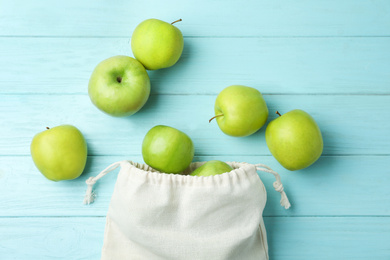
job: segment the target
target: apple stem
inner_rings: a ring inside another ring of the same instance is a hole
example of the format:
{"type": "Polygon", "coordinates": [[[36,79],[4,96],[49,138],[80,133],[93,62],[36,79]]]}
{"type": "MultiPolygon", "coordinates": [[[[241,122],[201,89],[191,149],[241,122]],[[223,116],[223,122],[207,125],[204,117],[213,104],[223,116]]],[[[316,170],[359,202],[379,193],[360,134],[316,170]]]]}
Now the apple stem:
{"type": "Polygon", "coordinates": [[[122,82],[122,77],[118,76],[117,78],[117,82],[120,83],[122,82]]]}
{"type": "Polygon", "coordinates": [[[51,128],[47,127],[46,127],[47,130],[51,128]]]}
{"type": "Polygon", "coordinates": [[[179,19],[171,23],[172,26],[174,23],[182,21],[182,19],[179,19]]]}
{"type": "Polygon", "coordinates": [[[217,115],[213,117],[209,120],[209,123],[214,119],[218,117],[222,116],[225,114],[220,114],[218,115],[217,115]]]}
{"type": "Polygon", "coordinates": [[[276,115],[277,113],[280,117],[282,115],[277,111],[276,110],[276,115]]]}

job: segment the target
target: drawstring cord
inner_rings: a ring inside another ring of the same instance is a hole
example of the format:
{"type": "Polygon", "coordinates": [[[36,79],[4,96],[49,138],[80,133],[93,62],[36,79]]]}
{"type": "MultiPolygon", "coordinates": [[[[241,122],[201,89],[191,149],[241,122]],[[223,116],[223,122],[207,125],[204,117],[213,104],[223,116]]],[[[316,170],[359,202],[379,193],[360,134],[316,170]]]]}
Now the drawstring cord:
{"type": "Polygon", "coordinates": [[[284,188],[279,174],[266,165],[262,164],[255,164],[257,170],[260,171],[267,172],[273,174],[276,180],[273,184],[274,189],[281,194],[281,198],[280,203],[285,209],[287,209],[291,207],[291,205],[285,192],[284,193],[284,188]]]}
{"type": "Polygon", "coordinates": [[[117,163],[114,163],[109,166],[101,172],[95,177],[91,177],[86,180],[87,188],[83,203],[85,204],[89,204],[93,203],[95,196],[96,196],[94,192],[93,191],[93,186],[97,181],[103,177],[108,173],[114,170],[118,167],[120,166],[120,162],[115,162],[117,163]]]}
{"type": "MultiPolygon", "coordinates": [[[[108,173],[114,170],[120,166],[121,162],[115,162],[102,171],[95,177],[91,177],[86,180],[87,188],[83,203],[86,204],[90,204],[94,202],[95,194],[93,191],[93,187],[96,182],[103,177],[108,173]]],[[[281,181],[280,175],[276,172],[266,165],[262,164],[255,164],[257,170],[270,173],[274,175],[276,180],[273,184],[274,189],[281,194],[281,198],[280,203],[286,209],[290,208],[291,205],[285,192],[284,193],[284,188],[281,181]]]]}

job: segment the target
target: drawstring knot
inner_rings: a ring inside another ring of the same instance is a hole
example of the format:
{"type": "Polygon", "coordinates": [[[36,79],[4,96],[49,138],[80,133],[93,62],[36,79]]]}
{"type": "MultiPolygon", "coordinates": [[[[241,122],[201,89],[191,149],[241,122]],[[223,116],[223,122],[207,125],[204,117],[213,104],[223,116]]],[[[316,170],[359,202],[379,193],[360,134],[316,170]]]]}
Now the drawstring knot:
{"type": "Polygon", "coordinates": [[[94,184],[96,184],[97,181],[108,173],[114,170],[118,167],[120,166],[120,162],[115,162],[117,163],[114,163],[109,166],[101,172],[95,177],[91,177],[86,180],[87,188],[83,203],[85,204],[89,204],[93,203],[96,196],[97,195],[93,192],[93,188],[94,184]]]}
{"type": "Polygon", "coordinates": [[[97,182],[94,177],[91,177],[87,179],[86,182],[87,185],[92,185],[92,186],[97,182]]]}
{"type": "Polygon", "coordinates": [[[281,182],[275,181],[273,184],[274,189],[278,192],[280,192],[280,193],[284,191],[283,184],[281,182]]]}
{"type": "Polygon", "coordinates": [[[285,209],[287,209],[291,207],[291,205],[285,192],[284,193],[284,188],[279,174],[266,165],[262,164],[255,164],[257,170],[260,171],[267,172],[273,174],[276,180],[273,184],[274,189],[281,194],[281,198],[280,203],[285,209]]]}

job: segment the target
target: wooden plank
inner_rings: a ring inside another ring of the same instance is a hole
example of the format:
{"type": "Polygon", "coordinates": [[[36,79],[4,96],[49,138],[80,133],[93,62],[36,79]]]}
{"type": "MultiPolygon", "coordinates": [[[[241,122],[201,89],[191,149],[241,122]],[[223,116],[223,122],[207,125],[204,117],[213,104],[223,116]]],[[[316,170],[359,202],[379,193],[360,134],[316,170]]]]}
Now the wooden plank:
{"type": "MultiPolygon", "coordinates": [[[[267,94],[282,94],[286,93],[309,94],[390,94],[390,38],[248,38],[186,38],[184,52],[180,62],[169,69],[149,72],[152,85],[152,94],[216,94],[223,88],[233,84],[241,84],[255,87],[267,94]]],[[[0,43],[1,64],[0,93],[87,93],[88,82],[92,71],[99,62],[109,57],[121,54],[132,56],[129,39],[105,38],[25,38],[3,38],[0,43]]]]}
{"type": "MultiPolygon", "coordinates": [[[[390,184],[388,165],[390,161],[390,156],[323,156],[316,164],[299,172],[289,172],[283,168],[270,156],[243,156],[234,155],[230,156],[195,156],[195,161],[206,161],[216,159],[226,161],[232,161],[267,164],[275,170],[280,173],[286,192],[292,204],[292,208],[286,210],[279,205],[280,194],[273,190],[272,184],[275,180],[273,176],[267,173],[259,172],[259,176],[263,181],[267,190],[268,201],[264,212],[264,216],[316,216],[353,215],[364,216],[381,215],[390,216],[390,208],[382,205],[390,205],[390,192],[387,188],[390,184]]],[[[130,160],[143,163],[142,156],[93,156],[88,158],[88,163],[83,175],[76,180],[59,182],[52,182],[46,179],[38,172],[29,156],[0,156],[0,216],[102,216],[106,214],[115,183],[118,170],[109,174],[98,182],[94,189],[97,195],[96,202],[88,206],[81,204],[86,188],[85,180],[91,176],[95,176],[102,170],[112,163],[123,160],[130,160]]]]}
{"type": "Polygon", "coordinates": [[[265,218],[269,245],[270,259],[292,259],[297,260],[308,259],[333,259],[337,260],[352,259],[357,259],[361,260],[370,259],[376,259],[385,260],[390,258],[390,248],[387,243],[390,239],[390,219],[387,217],[366,217],[362,218],[348,217],[337,217],[327,218],[313,217],[285,218],[265,218]]]}
{"type": "Polygon", "coordinates": [[[52,36],[129,36],[137,24],[148,18],[157,18],[170,22],[182,17],[183,22],[177,25],[185,35],[194,36],[378,36],[389,35],[390,21],[388,17],[390,10],[390,4],[387,0],[364,1],[347,0],[343,1],[310,1],[300,0],[291,2],[287,0],[267,1],[249,0],[244,4],[240,1],[227,1],[219,0],[200,3],[196,1],[149,1],[146,7],[143,1],[123,1],[114,4],[110,2],[89,0],[81,1],[74,0],[58,2],[46,0],[35,2],[19,0],[1,2],[0,17],[0,35],[23,36],[27,35],[52,36]]]}
{"type": "Polygon", "coordinates": [[[0,254],[2,259],[38,259],[42,260],[49,259],[100,259],[101,250],[103,243],[103,238],[105,223],[105,218],[79,218],[60,217],[56,218],[0,218],[0,228],[1,232],[0,239],[0,254]]]}
{"type": "MultiPolygon", "coordinates": [[[[160,124],[167,125],[180,129],[189,135],[194,142],[197,155],[270,155],[264,136],[265,127],[252,136],[241,138],[236,138],[228,136],[222,133],[215,122],[209,123],[208,119],[214,115],[214,109],[215,95],[153,95],[142,110],[133,116],[126,118],[114,118],[102,113],[91,104],[88,95],[0,95],[0,113],[2,117],[2,126],[0,130],[0,155],[30,155],[29,146],[32,138],[35,134],[44,130],[46,126],[51,127],[62,124],[73,124],[83,132],[88,142],[90,155],[136,155],[140,154],[143,137],[151,127],[160,124]]],[[[389,95],[383,96],[374,95],[370,96],[294,95],[265,95],[265,99],[268,105],[270,113],[269,119],[274,119],[276,110],[283,114],[293,109],[303,109],[313,116],[318,123],[323,134],[325,155],[361,154],[389,154],[390,138],[388,134],[390,127],[389,95]]]]}
{"type": "MultiPolygon", "coordinates": [[[[390,250],[388,243],[390,236],[390,217],[343,218],[333,217],[329,218],[315,217],[299,217],[295,218],[274,217],[265,219],[268,239],[270,259],[291,260],[314,259],[322,260],[333,259],[370,259],[387,260],[390,255],[390,250]]],[[[55,218],[0,218],[0,254],[3,259],[39,259],[43,260],[60,258],[71,259],[99,259],[103,240],[105,218],[100,217],[82,218],[55,218]]]]}

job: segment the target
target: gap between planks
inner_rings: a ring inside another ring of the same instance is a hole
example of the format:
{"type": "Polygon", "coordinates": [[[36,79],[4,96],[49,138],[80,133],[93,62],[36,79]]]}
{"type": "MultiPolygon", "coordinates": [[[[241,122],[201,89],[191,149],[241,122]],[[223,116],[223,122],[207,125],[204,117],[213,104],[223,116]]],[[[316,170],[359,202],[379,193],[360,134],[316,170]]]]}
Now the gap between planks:
{"type": "MultiPolygon", "coordinates": [[[[213,157],[211,156],[218,157],[237,156],[244,157],[272,157],[272,155],[270,154],[239,154],[241,155],[233,154],[196,154],[193,158],[200,157],[213,157]]],[[[390,154],[322,154],[321,157],[389,157],[390,155],[390,154]]],[[[114,154],[110,153],[112,154],[89,154],[88,157],[119,157],[123,156],[130,157],[143,156],[140,154],[114,154]]],[[[0,157],[31,157],[31,155],[29,154],[0,154],[0,157]]]]}
{"type": "MultiPolygon", "coordinates": [[[[262,95],[269,96],[390,96],[390,92],[388,93],[270,93],[262,92],[262,95]]],[[[14,92],[6,93],[1,93],[0,91],[0,96],[58,96],[73,96],[71,95],[80,96],[86,96],[89,94],[84,92],[64,93],[54,93],[38,92],[34,92],[12,93],[14,92]]],[[[151,93],[150,96],[217,96],[219,93],[151,93]]]]}
{"type": "MultiPolygon", "coordinates": [[[[232,38],[252,39],[251,38],[255,39],[260,38],[258,39],[264,38],[268,39],[273,38],[282,38],[280,39],[287,38],[389,38],[390,35],[348,35],[340,36],[336,35],[312,36],[299,35],[291,36],[281,36],[276,35],[274,36],[270,35],[256,36],[245,35],[241,36],[194,36],[189,35],[187,36],[183,36],[183,38],[206,38],[204,39],[213,38],[227,39],[232,38]]],[[[0,38],[62,38],[60,39],[67,38],[76,38],[85,39],[102,38],[125,39],[132,38],[129,36],[102,36],[104,35],[89,36],[75,35],[77,36],[55,35],[50,36],[44,35],[0,35],[0,38]]]]}

